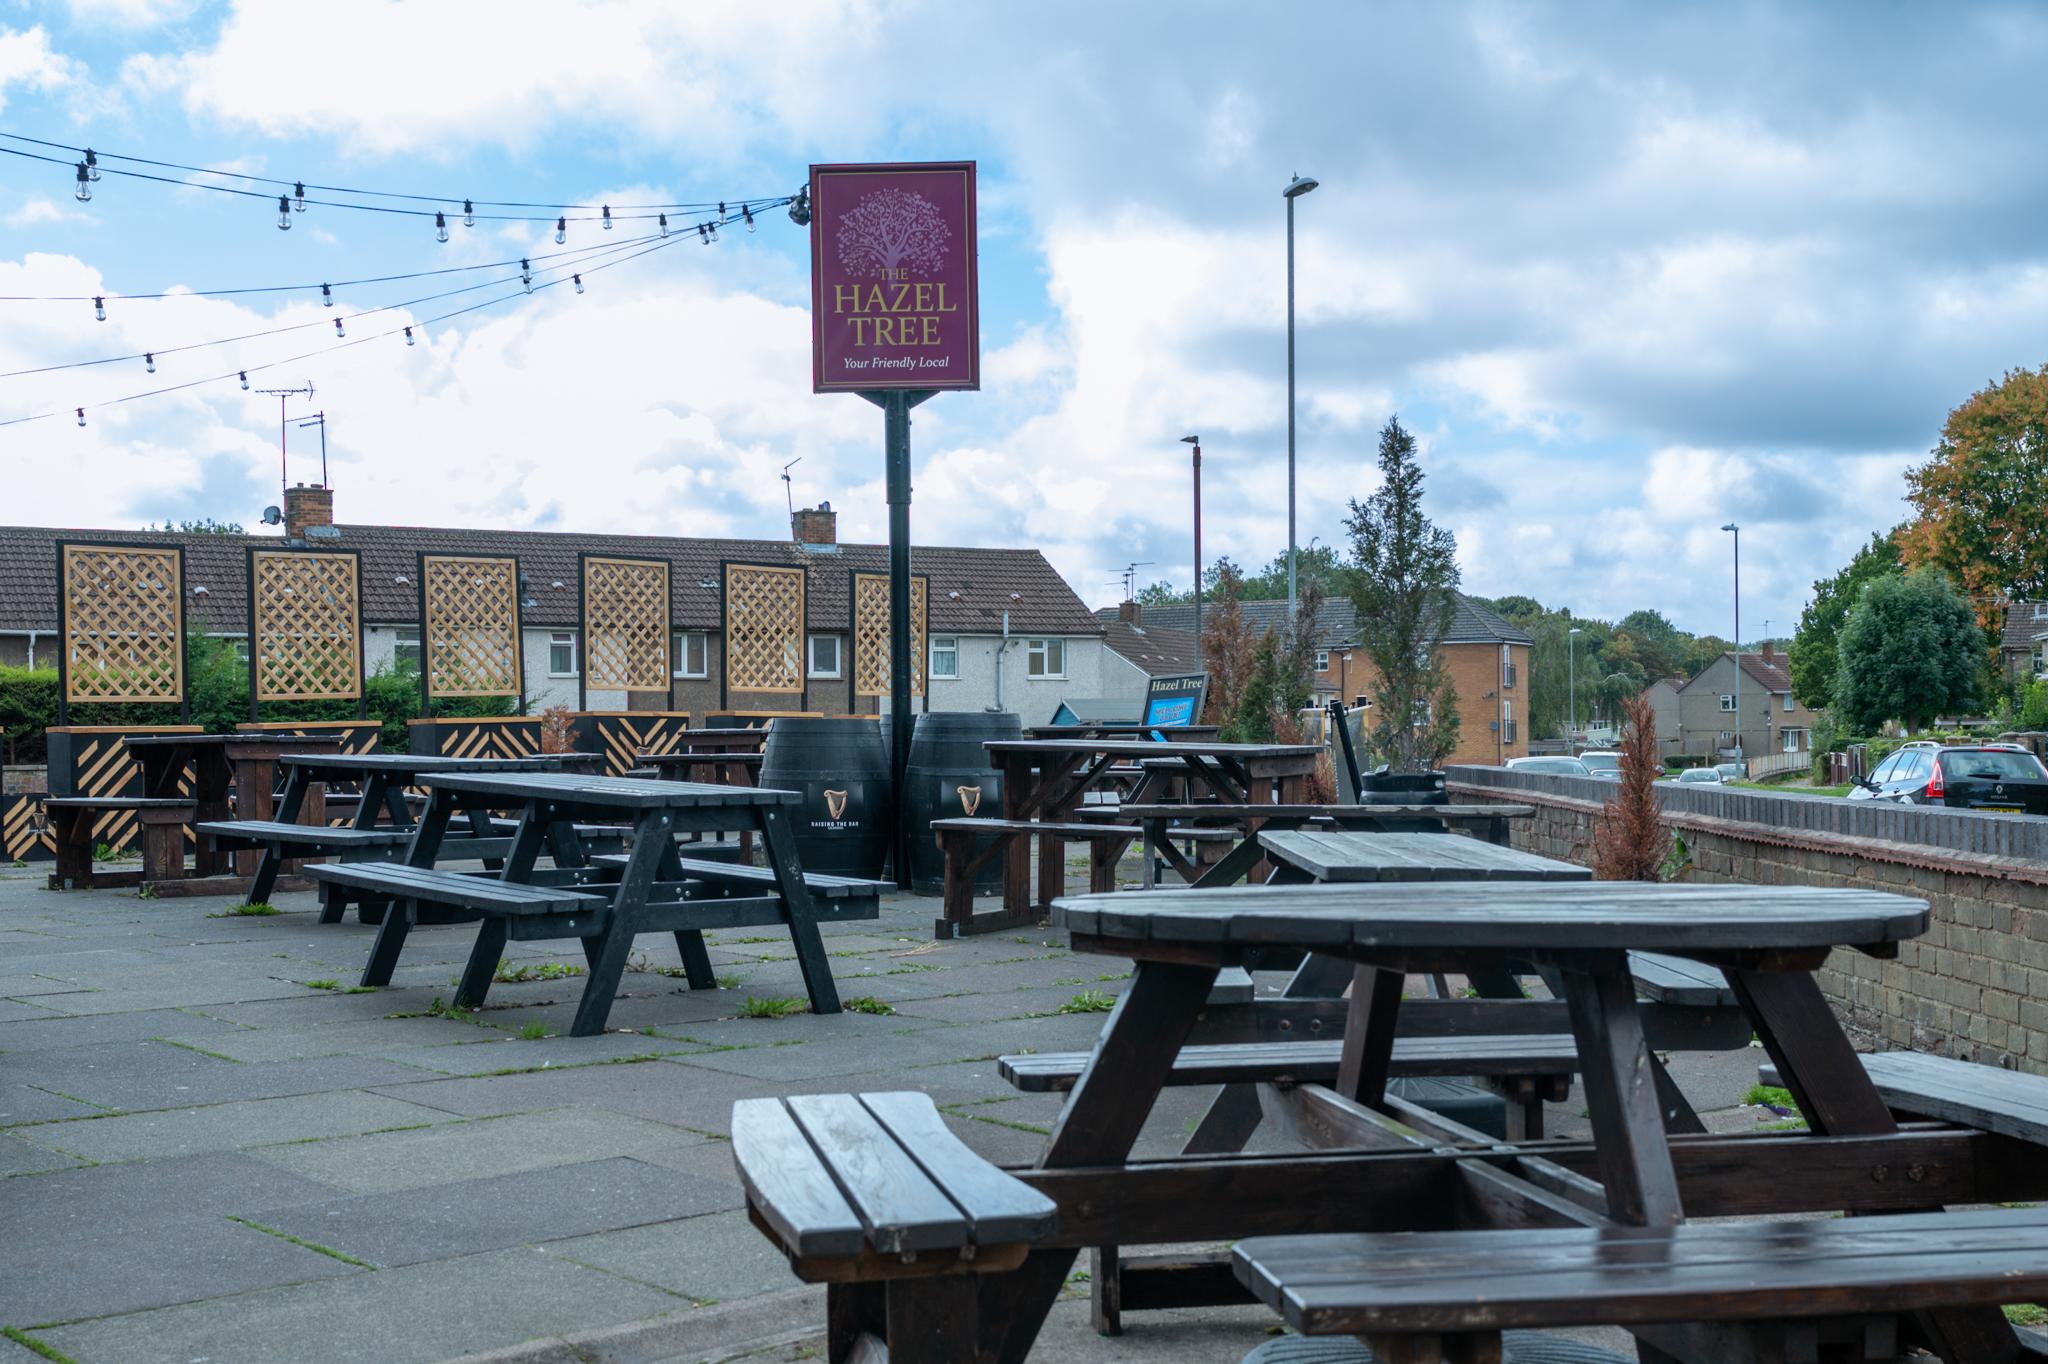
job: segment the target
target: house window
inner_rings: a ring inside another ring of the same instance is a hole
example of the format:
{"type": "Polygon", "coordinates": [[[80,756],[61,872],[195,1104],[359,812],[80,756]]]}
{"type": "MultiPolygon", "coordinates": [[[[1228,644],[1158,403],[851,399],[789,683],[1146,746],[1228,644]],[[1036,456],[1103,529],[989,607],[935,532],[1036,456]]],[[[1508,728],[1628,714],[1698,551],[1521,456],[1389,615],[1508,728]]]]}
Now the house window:
{"type": "Polygon", "coordinates": [[[1060,639],[1035,639],[1027,642],[1027,677],[1055,679],[1065,677],[1064,641],[1060,639]]]}
{"type": "Polygon", "coordinates": [[[1784,729],[1782,733],[1783,751],[1787,753],[1795,753],[1801,751],[1801,743],[1803,736],[1803,731],[1794,729],[1784,729]]]}
{"type": "Polygon", "coordinates": [[[678,632],[674,638],[675,677],[703,679],[708,676],[708,633],[700,631],[678,632]]]}
{"type": "Polygon", "coordinates": [[[1513,688],[1516,684],[1516,665],[1511,661],[1504,663],[1502,683],[1503,688],[1513,688]]]}
{"type": "Polygon", "coordinates": [[[1317,649],[1314,655],[1314,671],[1318,673],[1325,673],[1329,671],[1330,663],[1330,651],[1326,649],[1317,649]]]}
{"type": "Polygon", "coordinates": [[[1510,716],[1505,719],[1503,732],[1505,743],[1512,745],[1516,742],[1516,726],[1514,718],[1510,716]]]}
{"type": "Polygon", "coordinates": [[[577,675],[578,667],[577,636],[572,632],[551,633],[549,645],[548,668],[550,676],[569,677],[577,675]]]}
{"type": "Polygon", "coordinates": [[[934,679],[954,680],[958,678],[959,651],[957,637],[943,637],[933,636],[929,646],[929,676],[934,679]]]}
{"type": "Polygon", "coordinates": [[[421,635],[418,627],[396,627],[393,656],[394,670],[418,673],[422,665],[421,635]]]}
{"type": "Polygon", "coordinates": [[[1790,712],[1795,709],[1795,701],[1793,695],[1788,691],[1783,698],[1783,711],[1790,712]]]}
{"type": "Polygon", "coordinates": [[[808,637],[809,651],[809,672],[812,676],[822,678],[836,678],[840,676],[840,638],[835,635],[812,635],[808,637]]]}
{"type": "Polygon", "coordinates": [[[1725,693],[1719,695],[1719,707],[1722,712],[1734,712],[1736,708],[1734,695],[1725,693]]]}

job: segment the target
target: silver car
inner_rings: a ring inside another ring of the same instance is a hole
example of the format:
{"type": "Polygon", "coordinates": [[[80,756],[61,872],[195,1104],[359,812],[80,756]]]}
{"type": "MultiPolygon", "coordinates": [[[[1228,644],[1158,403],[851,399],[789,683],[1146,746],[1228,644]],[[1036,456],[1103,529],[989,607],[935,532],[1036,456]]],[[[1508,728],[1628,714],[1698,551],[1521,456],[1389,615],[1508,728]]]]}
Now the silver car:
{"type": "Polygon", "coordinates": [[[1678,784],[1717,785],[1724,784],[1723,776],[1717,768],[1691,768],[1680,771],[1674,779],[1678,784]]]}
{"type": "Polygon", "coordinates": [[[1534,756],[1509,759],[1505,765],[1508,769],[1558,775],[1583,776],[1591,775],[1585,764],[1578,759],[1566,756],[1534,756]]]}
{"type": "Polygon", "coordinates": [[[1607,780],[1619,781],[1621,777],[1622,754],[1618,751],[1604,750],[1592,750],[1580,754],[1579,759],[1590,776],[1607,780]]]}

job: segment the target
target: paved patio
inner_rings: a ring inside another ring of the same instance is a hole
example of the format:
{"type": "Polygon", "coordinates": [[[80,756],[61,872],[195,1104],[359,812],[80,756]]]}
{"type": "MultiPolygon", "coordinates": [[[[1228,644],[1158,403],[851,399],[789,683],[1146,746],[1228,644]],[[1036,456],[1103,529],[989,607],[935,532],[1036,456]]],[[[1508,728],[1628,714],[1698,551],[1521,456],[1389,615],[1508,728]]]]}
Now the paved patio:
{"type": "MultiPolygon", "coordinates": [[[[875,1011],[750,1018],[803,995],[786,939],[754,929],[709,935],[722,989],[694,995],[684,988],[672,940],[647,937],[604,1037],[566,1038],[579,978],[499,983],[485,1011],[456,1016],[445,1008],[473,930],[417,930],[391,989],[352,992],[374,929],[317,924],[311,894],[279,896],[273,917],[224,917],[222,900],[140,900],[131,892],[46,892],[38,870],[0,869],[0,1326],[0,1364],[35,1359],[19,1337],[84,1364],[136,1361],[435,1361],[471,1355],[524,1362],[817,1359],[823,1292],[800,1285],[746,1218],[726,1142],[730,1105],[743,1097],[816,1090],[914,1088],[930,1093],[968,1144],[1000,1162],[1031,1159],[1057,1111],[1057,1096],[1017,1095],[996,1076],[994,1055],[1087,1047],[1128,963],[1074,954],[1047,931],[932,944],[935,899],[902,896],[886,901],[881,921],[825,929],[842,995],[875,1011]]],[[[1122,1339],[1095,1337],[1077,1278],[1033,1359],[1235,1362],[1274,1328],[1262,1308],[1140,1316],[1122,1339]]],[[[1738,1106],[1755,1075],[1755,1053],[1677,1057],[1674,1073],[1716,1128],[1755,1126],[1758,1111],[1738,1106]]],[[[1174,1091],[1148,1124],[1145,1150],[1176,1150],[1209,1091],[1174,1091]]],[[[512,967],[581,961],[572,943],[513,946],[512,967]]],[[[1571,1102],[1554,1111],[1560,1131],[1581,1125],[1571,1102]]]]}

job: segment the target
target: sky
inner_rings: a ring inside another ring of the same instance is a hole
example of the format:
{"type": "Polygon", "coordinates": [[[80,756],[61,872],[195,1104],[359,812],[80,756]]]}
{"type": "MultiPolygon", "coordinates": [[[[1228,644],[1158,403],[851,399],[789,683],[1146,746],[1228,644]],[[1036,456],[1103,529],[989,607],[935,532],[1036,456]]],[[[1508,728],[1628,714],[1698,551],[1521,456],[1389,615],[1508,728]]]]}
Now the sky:
{"type": "MultiPolygon", "coordinates": [[[[640,204],[785,196],[816,162],[970,159],[979,163],[983,389],[942,395],[915,413],[915,541],[1041,548],[1091,606],[1116,601],[1122,569],[1185,586],[1191,567],[1187,433],[1204,442],[1204,553],[1260,565],[1286,547],[1286,235],[1282,189],[1296,173],[1322,182],[1296,204],[1298,542],[1344,545],[1347,504],[1374,489],[1376,433],[1396,413],[1421,443],[1428,512],[1457,535],[1464,588],[1612,618],[1646,606],[1697,632],[1732,633],[1732,522],[1741,524],[1742,636],[1788,635],[1813,582],[1905,516],[1903,472],[1926,457],[1949,410],[2011,367],[2040,365],[2048,275],[2048,169],[2034,147],[2047,105],[2048,13],[2028,6],[1054,3],[1002,7],[905,0],[760,5],[580,0],[260,0],[225,6],[175,0],[0,1],[0,131],[119,154],[283,179],[475,200],[640,204]]],[[[437,244],[430,220],[312,206],[281,233],[274,202],[107,175],[78,203],[68,153],[11,142],[64,163],[0,157],[0,420],[55,413],[0,429],[0,523],[117,527],[206,515],[250,524],[280,496],[279,402],[239,386],[315,386],[286,415],[327,414],[328,471],[341,521],[762,537],[787,534],[786,498],[835,506],[842,540],[886,538],[880,412],[855,397],[810,392],[807,235],[779,209],[707,246],[684,236],[638,260],[594,225],[480,221],[437,244]],[[505,270],[341,287],[325,309],[316,284],[479,264],[591,248],[585,288],[504,289],[505,270]],[[122,295],[279,285],[297,292],[140,300],[122,295]],[[108,295],[106,322],[87,303],[14,299],[108,295]]],[[[319,479],[318,432],[293,428],[285,478],[319,479]]]]}

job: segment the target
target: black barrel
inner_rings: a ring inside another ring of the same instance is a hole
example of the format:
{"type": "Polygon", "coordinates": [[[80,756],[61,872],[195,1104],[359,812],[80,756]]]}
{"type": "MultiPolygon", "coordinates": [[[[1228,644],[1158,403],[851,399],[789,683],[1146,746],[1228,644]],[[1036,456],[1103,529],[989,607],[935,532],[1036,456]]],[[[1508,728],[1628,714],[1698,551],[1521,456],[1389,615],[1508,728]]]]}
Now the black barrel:
{"type": "MultiPolygon", "coordinates": [[[[969,816],[1000,817],[1002,809],[1001,779],[983,746],[986,741],[1022,738],[1021,716],[1008,712],[940,712],[919,715],[910,749],[906,783],[908,794],[906,816],[911,826],[910,836],[912,887],[920,893],[939,893],[943,883],[943,857],[929,829],[933,819],[969,816]]],[[[1000,886],[1004,859],[992,857],[975,876],[976,889],[991,892],[1000,886]]]]}
{"type": "Polygon", "coordinates": [[[893,826],[889,761],[880,726],[870,719],[777,717],[769,728],[759,780],[761,787],[799,792],[803,801],[790,813],[797,847],[805,871],[872,878],[881,874],[893,826]]]}
{"type": "Polygon", "coordinates": [[[1447,804],[1444,774],[1440,772],[1396,773],[1382,769],[1365,774],[1364,787],[1359,796],[1359,805],[1412,804],[1447,804]]]}

